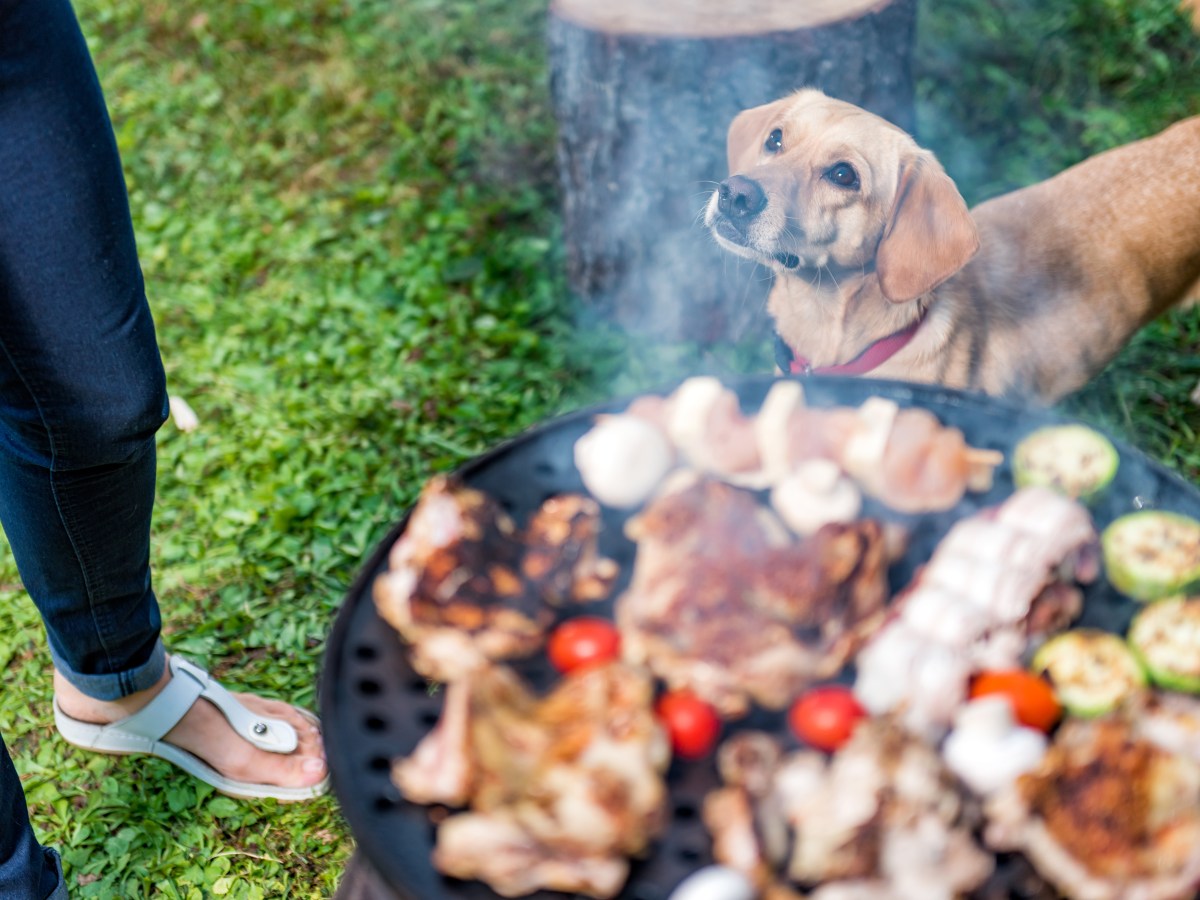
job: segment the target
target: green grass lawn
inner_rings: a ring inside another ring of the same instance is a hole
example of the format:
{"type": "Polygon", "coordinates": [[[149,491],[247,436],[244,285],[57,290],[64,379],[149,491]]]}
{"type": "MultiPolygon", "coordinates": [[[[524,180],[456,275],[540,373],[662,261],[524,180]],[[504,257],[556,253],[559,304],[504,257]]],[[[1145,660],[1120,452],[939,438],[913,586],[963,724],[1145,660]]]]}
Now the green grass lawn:
{"type": "MultiPolygon", "coordinates": [[[[651,387],[688,370],[767,371],[770,360],[739,348],[658,348],[647,358],[615,336],[576,333],[564,283],[543,44],[544,4],[533,0],[313,0],[289,4],[253,0],[196,7],[157,0],[79,0],[77,7],[107,93],[126,170],[142,260],[171,388],[196,408],[202,427],[186,435],[168,423],[159,435],[160,476],[153,561],[170,644],[237,685],[312,705],[325,635],[360,562],[411,502],[426,479],[555,412],[604,395],[651,387]]],[[[180,778],[169,765],[83,754],[56,740],[51,727],[49,662],[39,624],[6,552],[0,555],[0,727],[23,774],[39,836],[62,849],[74,896],[104,898],[329,897],[353,848],[333,799],[298,806],[233,802],[180,778]]],[[[1030,3],[955,0],[923,13],[919,51],[922,139],[939,153],[973,202],[1200,110],[1198,43],[1168,2],[1092,0],[1051,15],[1030,3]]],[[[1200,412],[1186,397],[1200,377],[1200,312],[1193,309],[1151,326],[1096,384],[1064,407],[1105,424],[1200,484],[1200,412]]]]}

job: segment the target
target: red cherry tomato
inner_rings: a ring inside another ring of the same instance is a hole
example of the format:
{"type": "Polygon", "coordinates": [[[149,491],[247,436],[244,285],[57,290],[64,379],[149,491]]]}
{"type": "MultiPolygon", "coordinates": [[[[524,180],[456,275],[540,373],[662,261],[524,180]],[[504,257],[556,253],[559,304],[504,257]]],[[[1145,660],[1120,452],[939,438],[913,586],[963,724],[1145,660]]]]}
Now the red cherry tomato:
{"type": "Polygon", "coordinates": [[[866,712],[854,697],[850,688],[840,685],[825,685],[808,690],[794,702],[788,712],[788,722],[796,736],[809,745],[827,752],[838,750],[849,739],[860,720],[866,716],[866,712]]]}
{"type": "Polygon", "coordinates": [[[1015,719],[1022,725],[1046,732],[1050,731],[1062,715],[1062,708],[1051,685],[1044,679],[1033,673],[1018,669],[980,672],[972,681],[969,693],[970,699],[997,694],[1005,696],[1011,702],[1015,719]]]}
{"type": "Polygon", "coordinates": [[[693,760],[707,756],[715,746],[721,730],[721,718],[711,705],[688,690],[676,690],[664,693],[659,699],[656,706],[657,715],[667,731],[675,754],[683,758],[693,760]]]}
{"type": "Polygon", "coordinates": [[[551,634],[547,644],[547,653],[551,663],[556,669],[564,674],[586,666],[607,662],[617,658],[620,648],[619,632],[613,623],[605,619],[585,616],[568,620],[559,625],[551,634]]]}

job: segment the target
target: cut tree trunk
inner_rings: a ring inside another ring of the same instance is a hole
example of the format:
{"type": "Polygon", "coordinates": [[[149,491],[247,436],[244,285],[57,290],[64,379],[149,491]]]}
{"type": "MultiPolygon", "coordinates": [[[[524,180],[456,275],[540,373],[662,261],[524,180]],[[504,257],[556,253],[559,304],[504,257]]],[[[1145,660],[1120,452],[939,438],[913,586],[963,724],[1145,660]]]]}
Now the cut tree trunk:
{"type": "Polygon", "coordinates": [[[765,300],[770,273],[717,247],[702,224],[703,208],[717,183],[728,176],[725,155],[726,128],[738,112],[779,98],[801,87],[813,87],[874,112],[911,132],[914,125],[914,93],[911,66],[917,0],[582,0],[550,0],[548,31],[552,103],[559,128],[557,150],[570,288],[590,314],[638,333],[707,344],[766,332],[765,300]]]}

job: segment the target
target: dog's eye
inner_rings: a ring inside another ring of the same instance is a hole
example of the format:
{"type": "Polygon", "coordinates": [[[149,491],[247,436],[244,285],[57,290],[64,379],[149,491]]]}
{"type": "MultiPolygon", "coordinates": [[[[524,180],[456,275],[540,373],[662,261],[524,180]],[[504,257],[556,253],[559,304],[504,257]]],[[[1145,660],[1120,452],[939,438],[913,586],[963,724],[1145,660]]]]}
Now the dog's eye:
{"type": "Polygon", "coordinates": [[[775,128],[769,135],[764,144],[764,150],[769,153],[774,154],[779,152],[782,148],[783,142],[783,138],[781,129],[775,128]]]}
{"type": "Polygon", "coordinates": [[[850,164],[843,162],[839,162],[826,172],[825,177],[833,183],[841,187],[849,189],[858,189],[860,185],[859,176],[855,169],[850,164]]]}

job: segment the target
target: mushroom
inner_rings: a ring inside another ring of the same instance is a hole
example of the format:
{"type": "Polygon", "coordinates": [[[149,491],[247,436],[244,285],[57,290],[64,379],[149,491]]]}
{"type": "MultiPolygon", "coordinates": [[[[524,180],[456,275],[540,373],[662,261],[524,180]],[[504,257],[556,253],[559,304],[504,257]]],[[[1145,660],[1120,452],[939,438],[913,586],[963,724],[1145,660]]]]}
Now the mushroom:
{"type": "Polygon", "coordinates": [[[634,415],[619,414],[599,417],[593,428],[577,440],[574,449],[574,459],[585,486],[600,503],[617,508],[631,508],[645,501],[657,488],[665,476],[675,465],[675,453],[665,433],[646,418],[634,415]]]}
{"type": "Polygon", "coordinates": [[[844,523],[854,521],[861,511],[862,497],[859,490],[834,462],[824,459],[812,459],[802,463],[776,484],[771,493],[771,503],[782,520],[796,533],[804,536],[811,535],[827,523],[844,523]]]}
{"type": "Polygon", "coordinates": [[[719,865],[711,865],[700,869],[683,879],[670,895],[668,900],[752,900],[757,895],[751,881],[742,873],[730,867],[719,865]]]}
{"type": "Polygon", "coordinates": [[[945,740],[942,753],[947,766],[978,794],[985,795],[993,793],[1011,784],[1018,776],[1031,771],[1039,765],[1047,749],[1047,738],[1042,732],[1019,725],[1014,719],[1010,701],[1000,696],[984,696],[968,703],[957,714],[954,727],[945,740]]]}

